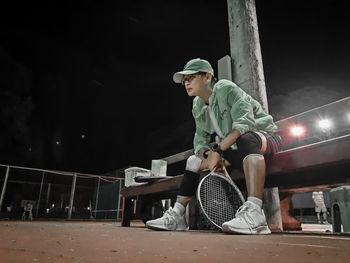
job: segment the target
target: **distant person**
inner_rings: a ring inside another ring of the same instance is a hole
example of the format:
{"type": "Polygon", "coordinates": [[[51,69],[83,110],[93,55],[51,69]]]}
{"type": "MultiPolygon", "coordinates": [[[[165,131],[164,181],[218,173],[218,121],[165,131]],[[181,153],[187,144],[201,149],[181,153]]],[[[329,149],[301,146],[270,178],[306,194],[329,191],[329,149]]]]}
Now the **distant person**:
{"type": "Polygon", "coordinates": [[[317,219],[319,224],[323,223],[324,224],[328,224],[327,218],[328,216],[328,212],[324,202],[324,196],[322,191],[318,191],[320,192],[313,192],[312,197],[313,200],[315,204],[315,211],[317,215],[317,219]],[[322,212],[323,216],[323,222],[321,221],[321,217],[320,213],[322,212]]]}
{"type": "Polygon", "coordinates": [[[5,208],[7,208],[7,212],[12,212],[13,204],[12,203],[10,204],[5,208]]]}
{"type": "Polygon", "coordinates": [[[173,79],[175,83],[182,83],[189,97],[194,96],[192,112],[196,125],[196,130],[193,143],[195,155],[190,156],[187,160],[185,171],[174,207],[166,211],[163,217],[149,221],[145,224],[149,229],[160,230],[184,230],[188,228],[184,217],[185,209],[197,189],[200,177],[199,172],[205,170],[212,170],[217,167],[221,167],[222,156],[233,167],[244,171],[248,193],[248,199],[237,212],[235,218],[222,224],[222,231],[229,233],[254,234],[270,234],[271,232],[267,224],[265,215],[262,208],[262,201],[265,179],[265,161],[264,156],[273,154],[281,149],[281,138],[274,133],[277,129],[272,117],[264,111],[261,105],[233,82],[225,79],[217,81],[214,77],[214,72],[208,61],[199,58],[190,60],[185,66],[183,70],[174,74],[173,79]],[[210,145],[211,135],[216,134],[220,137],[212,148],[210,145]],[[212,120],[216,118],[216,123],[212,120]]]}
{"type": "Polygon", "coordinates": [[[27,202],[25,206],[24,205],[24,210],[22,216],[22,220],[26,220],[28,218],[30,220],[34,219],[33,218],[32,212],[33,206],[30,202],[27,202]]]}

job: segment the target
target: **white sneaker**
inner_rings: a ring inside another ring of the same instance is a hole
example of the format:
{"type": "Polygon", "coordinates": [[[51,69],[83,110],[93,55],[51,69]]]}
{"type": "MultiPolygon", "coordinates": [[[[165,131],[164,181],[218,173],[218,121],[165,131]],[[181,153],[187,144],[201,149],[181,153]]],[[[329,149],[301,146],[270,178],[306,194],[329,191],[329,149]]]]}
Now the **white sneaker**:
{"type": "Polygon", "coordinates": [[[162,217],[157,219],[146,221],[146,226],[150,229],[156,230],[181,231],[187,230],[188,227],[185,219],[185,215],[181,216],[174,211],[173,211],[171,207],[170,208],[170,209],[166,211],[162,217]]]}
{"type": "Polygon", "coordinates": [[[265,215],[262,209],[257,205],[250,201],[246,201],[238,210],[235,216],[235,218],[230,221],[223,223],[222,228],[223,232],[229,233],[250,234],[270,234],[271,232],[267,224],[265,215]]]}

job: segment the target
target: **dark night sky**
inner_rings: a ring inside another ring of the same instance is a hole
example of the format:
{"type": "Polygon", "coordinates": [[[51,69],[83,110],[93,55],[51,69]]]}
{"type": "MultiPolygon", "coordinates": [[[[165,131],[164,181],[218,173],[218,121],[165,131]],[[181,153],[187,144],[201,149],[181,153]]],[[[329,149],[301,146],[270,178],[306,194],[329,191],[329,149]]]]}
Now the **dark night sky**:
{"type": "MultiPolygon", "coordinates": [[[[60,1],[14,3],[10,6],[0,8],[0,89],[0,163],[44,168],[96,173],[102,173],[131,165],[150,166],[151,159],[162,157],[191,148],[194,129],[191,113],[192,98],[188,98],[183,89],[172,82],[172,74],[181,68],[191,58],[199,57],[208,59],[217,71],[217,60],[229,53],[229,37],[226,1],[152,1],[127,1],[122,5],[117,1],[85,1],[80,4],[60,1]]],[[[350,27],[345,1],[268,1],[256,0],[265,77],[271,115],[278,120],[345,97],[350,96],[350,27]]]]}

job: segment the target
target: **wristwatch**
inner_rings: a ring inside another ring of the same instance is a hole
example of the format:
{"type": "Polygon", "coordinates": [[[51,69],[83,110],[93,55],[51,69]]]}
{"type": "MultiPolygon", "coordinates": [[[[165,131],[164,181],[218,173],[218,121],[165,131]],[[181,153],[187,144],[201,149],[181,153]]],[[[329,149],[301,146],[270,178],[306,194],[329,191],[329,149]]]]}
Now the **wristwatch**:
{"type": "Polygon", "coordinates": [[[215,143],[212,147],[212,151],[215,152],[219,153],[219,154],[221,157],[223,153],[222,149],[221,149],[219,144],[215,143]]]}
{"type": "Polygon", "coordinates": [[[208,157],[208,156],[207,152],[211,150],[209,149],[208,149],[204,151],[203,154],[204,159],[207,159],[208,157]]]}

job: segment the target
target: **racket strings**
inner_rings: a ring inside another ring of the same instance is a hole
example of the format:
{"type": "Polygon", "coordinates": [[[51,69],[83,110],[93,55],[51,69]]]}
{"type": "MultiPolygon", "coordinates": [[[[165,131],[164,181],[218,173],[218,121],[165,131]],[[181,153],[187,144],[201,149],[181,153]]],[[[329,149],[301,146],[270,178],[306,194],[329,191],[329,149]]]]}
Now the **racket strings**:
{"type": "Polygon", "coordinates": [[[228,221],[234,218],[235,214],[240,206],[242,205],[242,202],[237,191],[228,181],[224,179],[220,176],[214,175],[210,175],[203,179],[200,186],[199,193],[199,201],[201,202],[201,206],[205,214],[209,220],[216,226],[220,228],[224,222],[228,221]]]}

